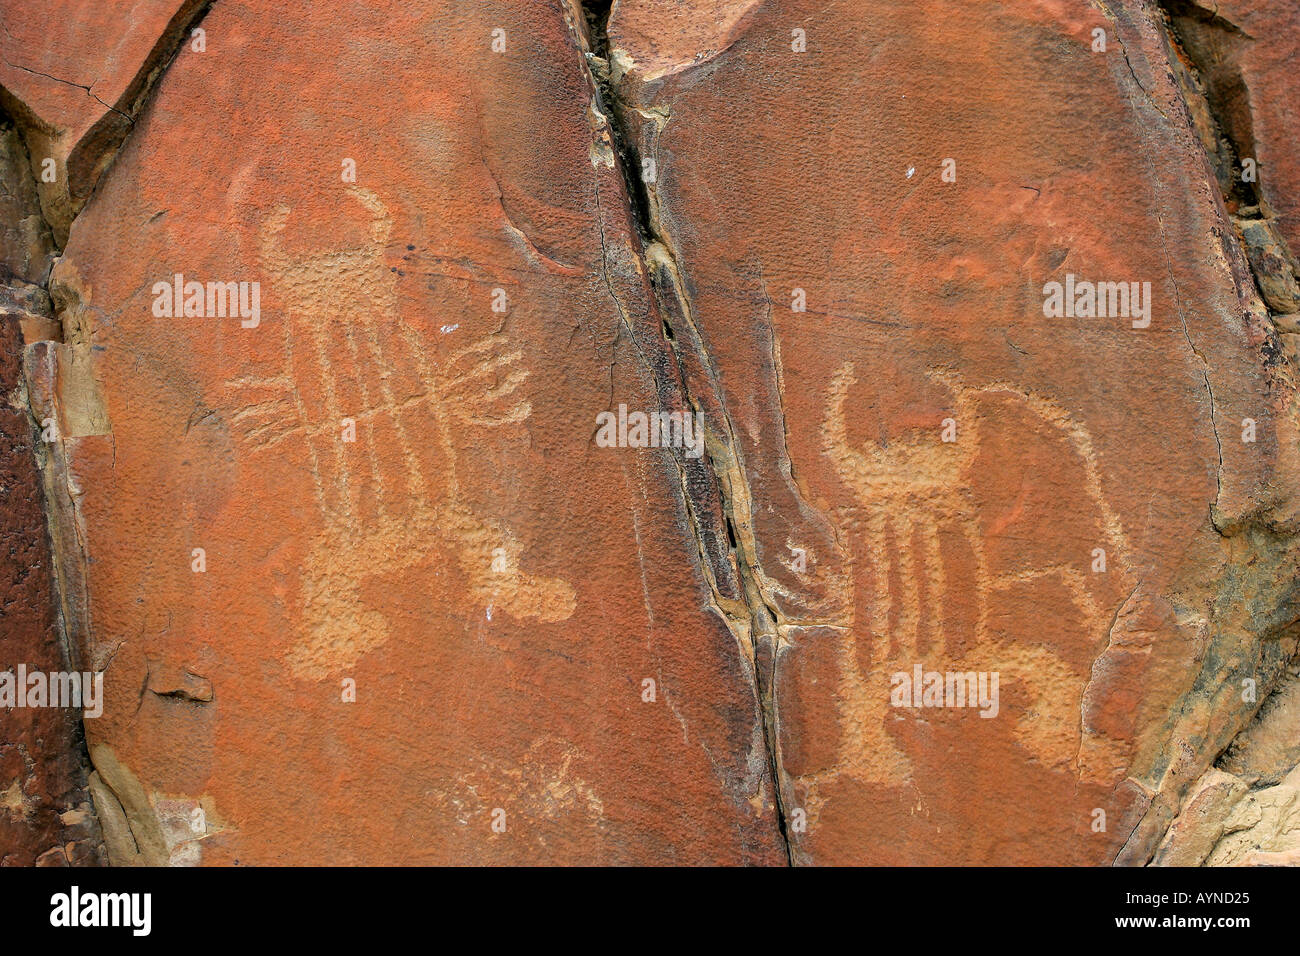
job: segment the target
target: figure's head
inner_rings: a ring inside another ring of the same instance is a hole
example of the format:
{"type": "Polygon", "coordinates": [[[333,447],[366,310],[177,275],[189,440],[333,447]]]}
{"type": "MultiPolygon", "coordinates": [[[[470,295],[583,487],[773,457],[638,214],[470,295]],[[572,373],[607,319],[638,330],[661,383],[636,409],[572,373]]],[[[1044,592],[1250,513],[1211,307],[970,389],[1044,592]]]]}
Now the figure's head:
{"type": "Polygon", "coordinates": [[[919,368],[912,376],[902,376],[896,369],[864,386],[859,383],[853,363],[846,363],[832,376],[830,409],[825,434],[827,451],[845,483],[851,485],[864,505],[896,507],[907,502],[935,501],[962,491],[968,483],[965,474],[971,442],[962,442],[962,426],[972,427],[961,388],[947,374],[919,368]]]}

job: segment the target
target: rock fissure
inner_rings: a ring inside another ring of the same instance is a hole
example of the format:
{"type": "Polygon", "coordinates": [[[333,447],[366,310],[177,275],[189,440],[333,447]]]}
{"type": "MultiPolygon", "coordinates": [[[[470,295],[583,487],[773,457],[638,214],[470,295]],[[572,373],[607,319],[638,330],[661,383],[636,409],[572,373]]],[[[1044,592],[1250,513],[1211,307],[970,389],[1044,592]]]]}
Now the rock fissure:
{"type": "MultiPolygon", "coordinates": [[[[825,10],[748,0],[603,0],[360,11],[339,31],[337,10],[214,7],[202,45],[185,36],[203,0],[160,0],[117,14],[74,0],[56,20],[17,6],[0,21],[1,156],[22,157],[19,195],[0,188],[0,235],[16,278],[0,285],[8,341],[0,435],[12,450],[10,541],[49,523],[60,550],[7,550],[19,592],[0,592],[16,658],[66,647],[107,678],[102,721],[60,714],[88,737],[89,767],[45,775],[31,745],[0,746],[0,862],[103,860],[128,864],[460,862],[810,864],[1284,862],[1297,852],[1296,687],[1300,313],[1286,313],[1288,247],[1300,251],[1300,169],[1292,161],[1295,35],[1288,9],[1254,0],[1120,0],[1026,5],[1002,19],[925,1],[825,10]],[[1156,327],[1142,334],[1008,316],[1028,273],[1154,279],[1156,327]],[[157,321],[147,302],[161,271],[259,279],[270,323],[246,334],[232,322],[157,321]],[[918,663],[941,673],[1001,674],[1001,702],[895,700],[891,686],[918,663]],[[406,807],[410,833],[443,832],[436,845],[392,838],[391,815],[352,812],[357,804],[406,807]],[[216,116],[242,129],[240,150],[204,150],[216,116]],[[392,769],[340,790],[329,782],[373,756],[392,769]],[[306,792],[336,827],[275,810],[306,792]],[[62,811],[102,834],[56,840],[62,811]],[[960,180],[929,167],[960,144],[960,180]],[[510,817],[505,837],[485,827],[496,805],[510,817]],[[303,759],[281,768],[284,738],[298,740],[303,759]],[[220,804],[236,827],[203,821],[220,804]]],[[[1,716],[49,741],[50,713],[1,716]]]]}
{"type": "Polygon", "coordinates": [[[1158,19],[1164,31],[1177,84],[1196,133],[1201,140],[1246,262],[1274,323],[1281,332],[1300,332],[1300,322],[1289,317],[1300,313],[1300,266],[1279,229],[1261,184],[1266,171],[1257,163],[1249,89],[1240,69],[1228,52],[1238,44],[1254,42],[1254,38],[1218,13],[1185,0],[1161,0],[1158,19]]]}
{"type": "Polygon", "coordinates": [[[107,102],[94,93],[92,87],[74,82],[12,63],[6,59],[5,64],[15,69],[21,70],[30,74],[43,77],[84,91],[87,95],[106,108],[122,116],[130,123],[134,122],[133,117],[107,102]]]}
{"type": "MultiPolygon", "coordinates": [[[[0,86],[0,124],[12,125],[14,146],[25,166],[34,200],[29,211],[47,238],[47,260],[37,282],[31,283],[43,308],[24,317],[24,343],[19,394],[33,434],[40,435],[49,420],[58,423],[59,434],[55,442],[32,442],[45,498],[46,526],[39,531],[51,541],[51,575],[59,643],[68,668],[104,671],[109,661],[96,652],[90,624],[86,536],[65,439],[81,434],[108,433],[107,419],[92,425],[71,421],[68,434],[63,434],[64,423],[79,417],[67,402],[68,380],[90,374],[88,363],[73,371],[56,369],[73,349],[87,354],[91,347],[89,330],[82,325],[80,291],[58,281],[54,268],[64,251],[72,225],[122,149],[139,113],[147,107],[160,79],[216,0],[182,3],[116,105],[105,101],[88,86],[9,62],[12,68],[82,90],[107,111],[102,119],[66,151],[55,183],[45,183],[36,176],[38,154],[56,154],[54,130],[11,92],[0,86]],[[80,194],[71,181],[70,165],[90,172],[80,194]],[[115,118],[123,124],[116,132],[105,132],[104,123],[115,118]],[[91,648],[92,661],[84,661],[83,648],[91,648]]],[[[134,858],[140,851],[136,815],[124,813],[116,792],[104,782],[102,761],[88,748],[84,724],[79,715],[76,758],[87,772],[86,786],[91,798],[88,818],[108,850],[110,862],[119,862],[124,854],[134,858]]],[[[152,813],[145,802],[139,811],[152,813]]],[[[155,854],[154,863],[166,859],[155,854]]]]}
{"type": "Polygon", "coordinates": [[[739,603],[723,597],[711,570],[698,503],[694,500],[683,462],[678,460],[686,508],[705,572],[715,596],[715,606],[743,650],[751,672],[762,723],[762,736],[772,783],[777,822],[789,862],[794,864],[794,851],[790,840],[775,698],[776,669],[783,641],[777,606],[764,587],[751,520],[751,498],[743,462],[717,374],[698,325],[676,248],[658,213],[659,205],[630,129],[629,112],[646,119],[646,115],[624,101],[619,90],[620,68],[610,48],[607,32],[612,0],[581,3],[582,36],[578,38],[601,113],[605,116],[629,205],[629,218],[640,241],[639,253],[660,312],[660,342],[672,357],[677,374],[675,384],[685,404],[704,419],[704,452],[721,507],[728,548],[742,586],[739,603]]]}

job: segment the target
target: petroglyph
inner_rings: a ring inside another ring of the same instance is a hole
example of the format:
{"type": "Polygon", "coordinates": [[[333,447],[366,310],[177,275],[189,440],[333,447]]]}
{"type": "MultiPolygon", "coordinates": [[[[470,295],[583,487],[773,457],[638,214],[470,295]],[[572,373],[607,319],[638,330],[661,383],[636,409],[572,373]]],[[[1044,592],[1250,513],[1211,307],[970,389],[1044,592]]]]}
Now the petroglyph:
{"type": "Polygon", "coordinates": [[[290,254],[286,241],[291,209],[279,205],[263,223],[259,259],[282,312],[284,366],[277,374],[234,379],[226,405],[238,405],[227,417],[246,455],[281,454],[287,441],[310,469],[323,528],[310,549],[302,572],[302,601],[306,631],[284,658],[297,676],[318,680],[344,669],[389,639],[391,627],[382,608],[362,597],[364,588],[433,564],[449,551],[466,578],[468,595],[477,607],[544,622],[568,619],[575,607],[574,589],[565,581],[524,573],[519,550],[506,528],[463,505],[457,478],[454,433],[464,429],[494,429],[526,423],[532,408],[521,390],[530,374],[506,334],[490,334],[451,353],[441,362],[429,356],[429,344],[400,313],[397,279],[384,258],[394,221],[377,194],[353,185],[348,190],[367,215],[367,242],[350,245],[323,245],[290,254]],[[357,441],[343,441],[344,420],[354,423],[357,441]],[[494,549],[503,549],[507,558],[493,566],[494,549]]]}
{"type": "Polygon", "coordinates": [[[846,405],[856,379],[853,363],[845,363],[832,378],[822,446],[854,501],[836,515],[858,557],[852,637],[840,647],[838,703],[843,731],[836,768],[800,780],[814,794],[820,777],[848,774],[863,781],[895,785],[911,779],[913,765],[888,725],[909,715],[889,706],[890,674],[920,664],[927,670],[1000,672],[1004,693],[1017,683],[1028,690],[1030,704],[998,719],[1015,720],[1015,741],[1044,765],[1088,778],[1103,776],[1114,763],[1109,752],[1119,745],[1083,726],[1080,701],[1090,674],[1045,642],[1005,639],[993,619],[994,606],[1009,589],[1047,580],[1063,587],[1071,606],[1050,612],[1071,614],[1090,661],[1104,650],[1113,607],[1105,606],[1098,577],[1089,572],[1086,551],[1077,563],[1009,567],[990,558],[991,534],[981,517],[972,475],[991,421],[1005,427],[1007,418],[980,414],[983,402],[1009,401],[1063,442],[1078,459],[1079,488],[1071,489],[1094,509],[1097,540],[1113,558],[1111,572],[1127,583],[1128,544],[1120,520],[1105,501],[1092,438],[1085,427],[1056,404],[1014,384],[999,382],[970,387],[951,371],[928,369],[925,379],[949,397],[951,416],[962,430],[956,441],[943,442],[938,427],[914,427],[855,447],[849,440],[846,405]]]}
{"type": "MultiPolygon", "coordinates": [[[[455,788],[448,791],[435,791],[429,795],[461,826],[479,823],[497,807],[539,822],[579,822],[600,829],[605,829],[604,804],[590,782],[578,775],[575,768],[587,765],[591,761],[569,742],[548,734],[535,739],[516,763],[481,757],[475,758],[474,768],[457,776],[455,788]]],[[[546,844],[546,837],[535,833],[530,838],[546,844]]]]}

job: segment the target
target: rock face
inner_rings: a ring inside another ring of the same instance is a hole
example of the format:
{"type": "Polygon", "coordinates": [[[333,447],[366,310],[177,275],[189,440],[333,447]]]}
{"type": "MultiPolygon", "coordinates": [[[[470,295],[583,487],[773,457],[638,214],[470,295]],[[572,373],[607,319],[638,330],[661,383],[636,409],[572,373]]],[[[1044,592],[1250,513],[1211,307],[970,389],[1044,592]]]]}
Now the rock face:
{"type": "MultiPolygon", "coordinates": [[[[58,630],[49,537],[46,532],[37,433],[45,430],[30,418],[23,387],[22,364],[24,335],[46,336],[56,328],[44,288],[53,259],[53,245],[39,207],[35,186],[21,137],[12,124],[0,125],[0,362],[0,536],[0,668],[17,678],[19,666],[39,673],[66,672],[71,662],[58,630]]],[[[62,865],[98,862],[104,856],[87,789],[80,714],[65,709],[4,707],[0,712],[0,865],[62,865]]]]}
{"type": "Polygon", "coordinates": [[[1300,827],[1300,674],[1288,673],[1249,727],[1235,741],[1217,765],[1197,781],[1157,852],[1154,862],[1164,865],[1300,865],[1295,833],[1300,827]]]}
{"type": "Polygon", "coordinates": [[[79,726],[74,712],[33,710],[62,736],[14,723],[14,754],[57,738],[28,789],[0,799],[0,852],[25,864],[57,838],[65,861],[121,864],[673,863],[1087,864],[1294,863],[1300,844],[1296,797],[1297,511],[1297,81],[1283,65],[1300,40],[1300,16],[1283,0],[1233,0],[1213,12],[1182,2],[859,3],[647,0],[317,5],[143,3],[129,16],[71,0],[6,13],[0,103],[8,114],[3,232],[10,282],[3,465],[17,475],[3,515],[14,577],[28,589],[3,619],[7,665],[103,672],[103,713],[79,726]],[[63,813],[61,834],[28,800],[63,813]]]}

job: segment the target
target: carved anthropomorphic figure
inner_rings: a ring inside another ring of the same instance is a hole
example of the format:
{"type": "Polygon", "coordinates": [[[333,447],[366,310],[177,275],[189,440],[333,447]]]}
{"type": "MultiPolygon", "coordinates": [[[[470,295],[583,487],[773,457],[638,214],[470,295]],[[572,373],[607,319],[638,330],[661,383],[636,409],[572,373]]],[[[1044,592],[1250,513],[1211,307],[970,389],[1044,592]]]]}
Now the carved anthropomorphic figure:
{"type": "Polygon", "coordinates": [[[506,335],[487,335],[452,352],[441,361],[431,357],[430,342],[400,314],[396,275],[385,259],[393,219],[373,191],[351,185],[350,196],[365,211],[366,241],[331,245],[312,240],[306,249],[286,247],[291,209],[278,206],[262,224],[260,262],[281,310],[285,364],[282,375],[237,382],[243,408],[231,415],[250,454],[274,453],[283,442],[303,442],[323,528],[308,552],[301,578],[304,632],[285,658],[296,675],[317,680],[348,666],[389,638],[390,626],[383,608],[384,581],[451,552],[467,582],[469,595],[489,617],[496,609],[520,618],[561,621],[573,613],[574,594],[567,582],[527,575],[519,567],[520,553],[508,530],[464,505],[457,475],[457,433],[515,428],[528,419],[532,408],[520,391],[529,374],[506,335]]]}
{"type": "Polygon", "coordinates": [[[1018,744],[1045,766],[1084,775],[1108,773],[1107,739],[1091,733],[1081,718],[1082,699],[1090,677],[1087,666],[1105,649],[1115,581],[1090,567],[1093,543],[1120,565],[1129,551],[1122,528],[1103,498],[1090,438],[1085,428],[1054,403],[1008,382],[971,386],[950,370],[927,369],[922,387],[933,407],[948,409],[943,421],[894,423],[892,433],[856,445],[850,438],[851,393],[858,382],[853,363],[844,363],[833,376],[822,444],[853,504],[838,510],[837,521],[853,543],[856,596],[852,636],[840,652],[842,726],[846,727],[837,769],[867,781],[899,783],[911,779],[911,762],[888,723],[904,716],[891,708],[891,676],[914,671],[999,674],[1004,695],[1011,686],[1028,705],[1003,711],[1018,744]],[[990,494],[977,483],[991,471],[990,447],[998,436],[1016,429],[1021,445],[1060,459],[1048,488],[1062,483],[1085,504],[1088,528],[1079,552],[1069,560],[1045,560],[1038,550],[1008,541],[1032,504],[1034,478],[1025,467],[1021,487],[996,497],[1013,503],[989,515],[990,494]],[[1038,635],[1011,634],[1005,609],[1030,594],[1060,594],[1061,605],[1041,608],[1051,619],[1038,635]]]}

